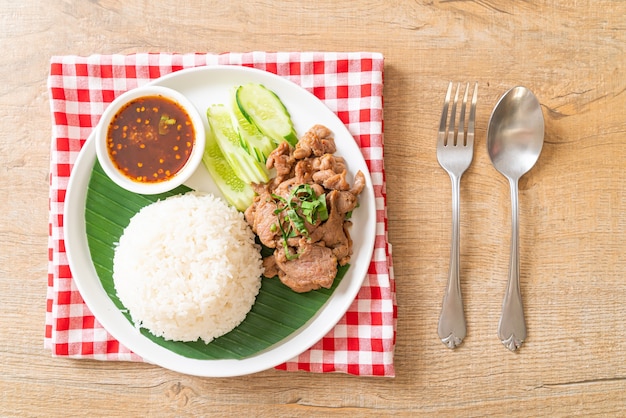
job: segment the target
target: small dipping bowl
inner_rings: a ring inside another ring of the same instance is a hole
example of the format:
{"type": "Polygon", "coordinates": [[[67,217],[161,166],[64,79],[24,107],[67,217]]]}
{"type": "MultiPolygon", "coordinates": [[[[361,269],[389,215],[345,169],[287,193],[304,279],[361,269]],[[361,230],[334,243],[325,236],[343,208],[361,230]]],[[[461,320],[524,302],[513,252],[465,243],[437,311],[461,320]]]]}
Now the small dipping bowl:
{"type": "Polygon", "coordinates": [[[205,146],[205,130],[202,117],[193,104],[182,94],[175,90],[160,86],[144,86],[125,92],[117,98],[106,108],[96,129],[96,155],[105,173],[119,186],[134,193],[148,195],[163,193],[182,185],[196,170],[201,162],[205,146]]]}

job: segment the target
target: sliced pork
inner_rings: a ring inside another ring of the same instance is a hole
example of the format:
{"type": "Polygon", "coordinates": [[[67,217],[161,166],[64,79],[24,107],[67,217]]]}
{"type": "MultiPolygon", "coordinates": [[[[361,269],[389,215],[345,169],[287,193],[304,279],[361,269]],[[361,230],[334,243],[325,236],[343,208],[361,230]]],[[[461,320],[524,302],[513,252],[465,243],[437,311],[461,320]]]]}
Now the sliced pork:
{"type": "Polygon", "coordinates": [[[266,184],[253,185],[256,195],[253,203],[245,212],[245,219],[265,246],[274,250],[273,254],[264,260],[265,273],[267,277],[278,276],[281,281],[296,292],[304,292],[332,286],[338,267],[349,263],[352,253],[352,241],[349,233],[351,212],[358,206],[358,196],[365,186],[365,176],[360,171],[355,174],[352,186],[349,181],[345,159],[334,155],[336,146],[331,130],[322,125],[315,125],[302,136],[294,149],[284,142],[271,153],[267,161],[267,168],[275,170],[276,176],[266,184]]]}

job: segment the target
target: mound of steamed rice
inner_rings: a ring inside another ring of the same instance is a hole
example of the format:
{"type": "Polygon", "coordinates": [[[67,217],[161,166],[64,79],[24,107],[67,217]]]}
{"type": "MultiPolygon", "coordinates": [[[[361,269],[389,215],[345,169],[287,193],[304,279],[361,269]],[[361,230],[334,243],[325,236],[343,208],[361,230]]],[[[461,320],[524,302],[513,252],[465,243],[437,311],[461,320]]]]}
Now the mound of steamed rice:
{"type": "Polygon", "coordinates": [[[212,195],[191,192],[168,198],[146,206],[133,216],[116,246],[113,264],[113,278],[118,297],[129,312],[136,327],[143,327],[155,335],[173,341],[195,341],[200,339],[207,343],[230,331],[242,322],[253,305],[261,285],[262,263],[259,249],[254,240],[254,235],[240,212],[212,195]]]}

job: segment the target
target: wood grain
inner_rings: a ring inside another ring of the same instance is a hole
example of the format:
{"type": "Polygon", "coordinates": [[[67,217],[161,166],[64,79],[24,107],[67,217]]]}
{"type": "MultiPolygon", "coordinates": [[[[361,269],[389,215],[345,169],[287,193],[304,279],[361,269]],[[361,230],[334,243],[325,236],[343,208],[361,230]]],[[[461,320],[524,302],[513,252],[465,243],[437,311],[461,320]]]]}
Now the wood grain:
{"type": "Polygon", "coordinates": [[[168,2],[102,0],[1,2],[0,13],[0,177],[0,363],[1,416],[401,416],[521,416],[624,415],[626,402],[626,254],[624,240],[626,229],[626,3],[617,1],[540,1],[512,2],[505,0],[408,2],[399,0],[339,2],[329,0],[307,3],[282,1],[168,2]],[[47,199],[51,120],[46,85],[49,58],[56,54],[124,53],[142,51],[213,52],[253,50],[379,51],[385,55],[385,155],[390,239],[393,250],[399,312],[396,357],[397,378],[389,379],[268,371],[251,376],[227,379],[203,379],[181,375],[145,364],[66,360],[52,357],[43,347],[47,259],[47,199]],[[504,90],[520,84],[531,88],[540,99],[546,121],[546,141],[539,162],[520,183],[521,279],[529,336],[519,353],[509,353],[495,336],[508,267],[510,215],[508,183],[491,165],[485,149],[487,126],[491,109],[504,90]],[[479,82],[475,159],[461,183],[461,275],[469,333],[461,348],[451,352],[438,340],[436,328],[447,273],[451,222],[449,178],[435,160],[434,141],[444,93],[449,80],[479,82]]]}

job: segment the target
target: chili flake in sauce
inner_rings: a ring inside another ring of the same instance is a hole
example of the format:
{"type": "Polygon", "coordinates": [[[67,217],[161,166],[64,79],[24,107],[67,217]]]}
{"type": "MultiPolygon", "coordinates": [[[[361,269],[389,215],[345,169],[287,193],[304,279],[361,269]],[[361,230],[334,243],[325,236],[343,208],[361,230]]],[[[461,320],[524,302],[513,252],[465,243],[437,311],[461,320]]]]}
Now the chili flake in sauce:
{"type": "Polygon", "coordinates": [[[154,183],[168,180],[181,170],[189,158],[194,144],[195,132],[189,115],[179,104],[167,98],[155,95],[143,97],[133,100],[120,109],[110,123],[107,136],[107,146],[108,152],[115,166],[129,178],[137,182],[154,183]]]}

